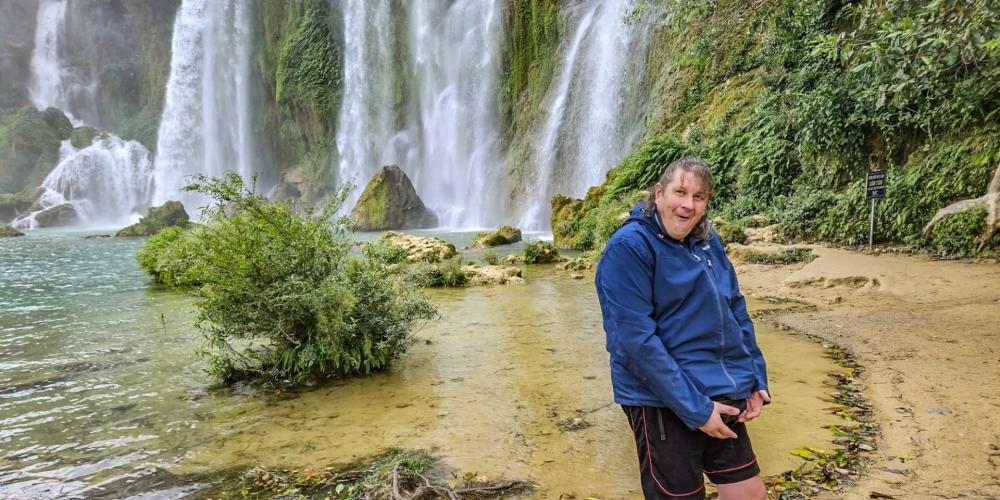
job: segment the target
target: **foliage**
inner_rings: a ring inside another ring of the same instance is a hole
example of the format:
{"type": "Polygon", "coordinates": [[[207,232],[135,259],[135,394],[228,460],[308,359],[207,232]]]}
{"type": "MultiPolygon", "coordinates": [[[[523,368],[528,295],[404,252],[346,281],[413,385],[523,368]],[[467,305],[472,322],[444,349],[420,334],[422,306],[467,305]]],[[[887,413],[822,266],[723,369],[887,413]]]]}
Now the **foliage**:
{"type": "Polygon", "coordinates": [[[497,265],[499,261],[497,254],[492,250],[486,250],[481,257],[481,262],[486,265],[497,265]]]}
{"type": "Polygon", "coordinates": [[[243,378],[298,382],[343,375],[367,374],[383,368],[410,345],[410,333],[419,321],[434,318],[436,310],[411,287],[392,277],[393,268],[387,263],[398,258],[398,253],[369,248],[362,257],[350,257],[349,220],[333,217],[347,196],[345,190],[321,209],[297,206],[292,201],[270,202],[231,172],[221,179],[201,177],[186,189],[209,195],[215,200],[201,212],[207,225],[196,232],[180,234],[174,230],[149,242],[140,257],[144,270],[156,272],[161,267],[160,279],[166,283],[202,284],[191,291],[200,298],[197,327],[206,335],[204,355],[211,357],[210,373],[230,382],[243,378]],[[194,255],[181,255],[195,265],[180,272],[171,271],[172,259],[180,254],[179,244],[194,255]],[[163,248],[169,255],[160,257],[163,248]]]}
{"type": "Polygon", "coordinates": [[[329,3],[323,0],[304,0],[297,30],[289,36],[287,45],[283,48],[278,62],[275,97],[279,101],[294,101],[311,106],[318,113],[332,113],[335,117],[339,110],[340,94],[339,90],[343,82],[340,53],[340,48],[336,45],[332,29],[333,25],[329,3]]]}
{"type": "Polygon", "coordinates": [[[458,287],[468,285],[470,276],[461,268],[465,264],[463,255],[459,254],[451,258],[438,263],[418,262],[411,265],[406,272],[405,281],[419,287],[458,287]]]}
{"type": "Polygon", "coordinates": [[[522,252],[524,263],[529,264],[538,264],[556,262],[561,259],[558,249],[551,243],[543,241],[539,241],[526,244],[522,252]]]}
{"type": "Polygon", "coordinates": [[[636,190],[647,189],[657,183],[664,170],[673,161],[696,153],[691,145],[673,135],[668,133],[644,143],[607,174],[607,187],[601,201],[604,203],[636,190]]]}
{"type": "Polygon", "coordinates": [[[506,25],[504,55],[504,74],[506,78],[502,85],[500,102],[503,116],[510,122],[516,121],[516,115],[538,107],[552,79],[557,58],[561,29],[559,18],[559,2],[555,0],[511,0],[507,13],[508,17],[506,25]],[[526,96],[528,102],[521,102],[522,93],[526,96]]]}
{"type": "Polygon", "coordinates": [[[811,249],[802,247],[785,250],[780,254],[763,253],[750,251],[746,255],[746,262],[754,264],[785,265],[803,262],[810,262],[816,258],[811,249]]]}
{"type": "Polygon", "coordinates": [[[115,237],[138,237],[151,236],[159,232],[168,227],[177,226],[184,227],[188,225],[189,216],[181,203],[177,201],[169,201],[158,207],[150,207],[147,211],[146,216],[140,218],[139,222],[122,229],[116,233],[115,237]]]}
{"type": "Polygon", "coordinates": [[[5,225],[0,225],[0,238],[17,237],[25,236],[23,233],[9,225],[3,224],[5,225]]]}
{"type": "Polygon", "coordinates": [[[742,244],[746,243],[747,236],[745,232],[745,226],[739,222],[730,222],[720,221],[713,226],[720,239],[724,245],[728,245],[730,243],[737,243],[742,244]]]}
{"type": "Polygon", "coordinates": [[[201,245],[196,233],[202,230],[200,226],[190,231],[178,226],[170,226],[148,239],[138,253],[137,259],[142,270],[153,277],[155,281],[173,287],[189,287],[202,285],[200,277],[204,271],[198,267],[204,265],[200,255],[201,245]]]}

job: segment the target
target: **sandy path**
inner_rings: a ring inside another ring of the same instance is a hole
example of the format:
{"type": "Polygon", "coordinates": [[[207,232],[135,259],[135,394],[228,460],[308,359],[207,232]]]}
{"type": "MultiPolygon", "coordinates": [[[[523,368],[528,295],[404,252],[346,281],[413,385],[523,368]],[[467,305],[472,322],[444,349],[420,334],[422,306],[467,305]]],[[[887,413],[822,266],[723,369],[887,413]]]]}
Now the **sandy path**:
{"type": "Polygon", "coordinates": [[[815,311],[782,313],[773,318],[792,327],[828,339],[852,350],[868,371],[863,379],[868,397],[876,406],[883,435],[866,477],[847,492],[826,498],[869,499],[873,491],[902,499],[935,498],[1000,499],[1000,264],[933,260],[922,256],[896,255],[871,255],[813,246],[818,258],[811,263],[786,266],[738,265],[742,288],[747,295],[784,297],[816,306],[815,311]],[[900,461],[899,456],[914,456],[914,460],[900,461]]]}

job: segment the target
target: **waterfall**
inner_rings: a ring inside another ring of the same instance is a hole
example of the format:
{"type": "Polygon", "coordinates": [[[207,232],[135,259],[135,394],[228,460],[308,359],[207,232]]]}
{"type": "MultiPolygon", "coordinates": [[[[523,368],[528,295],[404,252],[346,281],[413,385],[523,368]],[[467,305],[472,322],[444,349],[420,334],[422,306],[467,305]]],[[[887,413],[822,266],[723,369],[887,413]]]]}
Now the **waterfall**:
{"type": "Polygon", "coordinates": [[[545,126],[537,144],[536,164],[537,182],[519,223],[525,229],[548,229],[551,197],[558,192],[581,198],[589,187],[601,184],[606,173],[628,153],[641,132],[642,121],[637,112],[641,94],[635,90],[644,77],[644,65],[649,26],[638,21],[626,24],[624,17],[634,6],[637,0],[591,0],[568,12],[568,25],[575,26],[574,36],[564,51],[558,82],[549,90],[550,100],[545,126]]]}
{"type": "Polygon", "coordinates": [[[389,44],[392,39],[389,0],[345,0],[343,8],[344,28],[344,92],[336,142],[340,155],[338,169],[340,182],[352,182],[355,186],[344,207],[352,207],[359,197],[370,177],[384,164],[394,162],[382,150],[388,146],[392,132],[392,110],[394,74],[392,64],[392,49],[389,44]]]}
{"type": "Polygon", "coordinates": [[[200,195],[181,192],[191,174],[202,174],[218,177],[230,169],[248,179],[256,169],[252,132],[250,54],[251,47],[250,0],[183,0],[175,21],[172,44],[171,67],[166,90],[165,104],[159,131],[154,173],[155,181],[153,204],[158,205],[170,200],[181,200],[189,210],[205,201],[200,195]]]}
{"type": "Polygon", "coordinates": [[[542,139],[538,149],[539,158],[537,173],[537,180],[534,185],[533,195],[528,208],[518,224],[520,228],[526,230],[541,230],[547,227],[546,220],[541,217],[547,213],[551,196],[549,188],[550,174],[556,159],[557,142],[563,122],[566,106],[567,96],[577,63],[580,46],[585,36],[589,31],[598,6],[593,6],[585,16],[578,26],[564,59],[559,79],[555,89],[555,97],[549,106],[542,139]]]}
{"type": "Polygon", "coordinates": [[[36,227],[35,214],[49,208],[67,203],[73,206],[81,222],[86,225],[111,224],[126,224],[135,209],[148,203],[150,199],[152,166],[149,151],[136,141],[126,141],[114,136],[96,139],[89,147],[78,150],[71,145],[69,141],[64,141],[61,148],[61,160],[54,170],[48,174],[41,186],[43,193],[36,202],[33,211],[16,220],[12,225],[27,229],[36,227]]]}
{"type": "Polygon", "coordinates": [[[85,81],[71,68],[65,66],[59,56],[60,38],[64,31],[67,8],[67,0],[45,0],[39,4],[35,37],[35,44],[30,64],[32,76],[29,85],[29,93],[33,104],[40,110],[52,107],[63,110],[75,127],[85,125],[83,117],[92,121],[96,118],[95,83],[85,81]]]}
{"type": "Polygon", "coordinates": [[[410,175],[417,190],[427,204],[440,213],[442,227],[485,227],[499,223],[499,184],[502,161],[498,150],[500,136],[496,114],[495,87],[504,2],[500,0],[458,0],[450,3],[437,0],[414,0],[411,21],[413,72],[415,78],[417,111],[403,141],[412,145],[403,164],[417,166],[410,175]]]}
{"type": "Polygon", "coordinates": [[[495,84],[502,18],[502,0],[413,1],[404,12],[391,12],[387,1],[344,0],[345,85],[337,143],[340,154],[339,171],[341,180],[353,180],[358,188],[347,204],[351,206],[373,173],[383,164],[397,164],[407,173],[425,204],[437,211],[444,227],[479,227],[498,222],[496,182],[502,168],[498,145],[500,135],[496,119],[495,84]],[[397,68],[393,63],[394,48],[387,43],[402,34],[390,32],[393,16],[408,16],[406,63],[397,68]],[[405,79],[411,92],[405,98],[409,105],[401,123],[396,123],[393,106],[396,80],[405,79]]]}
{"type": "MultiPolygon", "coordinates": [[[[60,161],[44,180],[41,186],[42,193],[29,212],[11,223],[18,227],[29,229],[37,226],[35,217],[39,212],[63,204],[72,204],[80,221],[86,224],[105,224],[120,223],[128,219],[135,208],[149,203],[152,170],[149,151],[137,141],[125,141],[113,135],[93,139],[92,144],[79,150],[71,145],[69,140],[63,141],[60,150],[60,161]]],[[[95,85],[77,78],[75,70],[64,65],[59,56],[59,40],[64,30],[67,0],[52,1],[46,0],[39,7],[34,49],[31,62],[32,76],[29,89],[34,105],[41,110],[52,106],[63,111],[75,126],[83,126],[87,123],[71,114],[74,102],[83,104],[85,115],[96,116],[93,94],[95,85]]]]}

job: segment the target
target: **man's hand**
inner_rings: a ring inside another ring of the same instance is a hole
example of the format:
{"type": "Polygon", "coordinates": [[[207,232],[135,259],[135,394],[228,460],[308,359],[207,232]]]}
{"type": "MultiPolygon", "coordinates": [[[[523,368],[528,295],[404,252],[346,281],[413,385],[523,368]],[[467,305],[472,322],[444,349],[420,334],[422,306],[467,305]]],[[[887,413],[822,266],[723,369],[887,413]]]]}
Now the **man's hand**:
{"type": "Polygon", "coordinates": [[[714,438],[723,439],[731,438],[735,439],[738,436],[722,421],[721,414],[732,415],[739,415],[740,411],[736,408],[715,402],[713,412],[707,423],[698,429],[714,438]]]}
{"type": "Polygon", "coordinates": [[[747,399],[747,408],[740,416],[738,420],[740,422],[748,422],[759,416],[765,402],[770,403],[771,399],[767,391],[763,390],[760,390],[753,393],[749,399],[747,399]]]}

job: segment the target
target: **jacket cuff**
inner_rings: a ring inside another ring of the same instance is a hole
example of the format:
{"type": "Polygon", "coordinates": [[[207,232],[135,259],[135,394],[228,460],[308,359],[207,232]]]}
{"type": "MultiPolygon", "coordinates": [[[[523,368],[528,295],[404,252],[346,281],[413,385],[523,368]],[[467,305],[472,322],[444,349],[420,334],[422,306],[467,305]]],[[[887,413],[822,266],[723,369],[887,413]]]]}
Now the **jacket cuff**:
{"type": "Polygon", "coordinates": [[[685,416],[682,420],[689,429],[696,430],[708,423],[714,410],[715,404],[709,398],[705,397],[701,407],[689,415],[685,416]]]}

